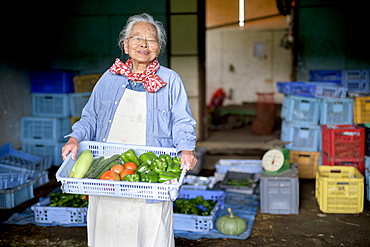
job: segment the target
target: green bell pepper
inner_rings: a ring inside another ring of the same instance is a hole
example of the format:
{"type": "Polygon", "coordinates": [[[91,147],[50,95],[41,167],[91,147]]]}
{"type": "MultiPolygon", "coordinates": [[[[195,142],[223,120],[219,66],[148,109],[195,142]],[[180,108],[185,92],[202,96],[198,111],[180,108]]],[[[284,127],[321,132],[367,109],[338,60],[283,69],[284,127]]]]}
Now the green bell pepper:
{"type": "Polygon", "coordinates": [[[158,159],[162,161],[163,162],[167,163],[168,166],[168,164],[166,158],[166,156],[162,154],[160,155],[159,155],[158,159]]]}
{"type": "Polygon", "coordinates": [[[141,176],[141,182],[157,183],[158,181],[158,175],[156,173],[151,171],[151,172],[146,173],[142,173],[141,176]]]}
{"type": "Polygon", "coordinates": [[[148,153],[144,153],[140,155],[139,158],[140,161],[143,165],[143,163],[150,164],[151,164],[152,160],[153,160],[151,156],[150,157],[148,153]]]}
{"type": "Polygon", "coordinates": [[[174,162],[176,164],[181,164],[181,159],[179,157],[175,156],[173,157],[172,158],[172,162],[174,162]]]}
{"type": "Polygon", "coordinates": [[[153,171],[157,173],[158,174],[162,172],[167,170],[167,168],[168,164],[164,161],[159,159],[154,159],[151,165],[153,171]]]}
{"type": "Polygon", "coordinates": [[[123,152],[120,156],[120,158],[125,162],[123,163],[134,162],[138,167],[140,164],[140,162],[133,149],[130,149],[125,152],[123,152]]]}
{"type": "Polygon", "coordinates": [[[158,156],[152,152],[148,151],[150,152],[147,152],[147,154],[150,158],[151,156],[151,159],[155,159],[159,157],[158,156]]]}
{"type": "Polygon", "coordinates": [[[168,164],[167,171],[170,172],[177,174],[180,174],[181,172],[181,165],[173,162],[172,162],[168,164]]]}
{"type": "Polygon", "coordinates": [[[166,164],[171,164],[169,163],[173,162],[172,157],[168,154],[163,154],[165,155],[160,155],[160,158],[164,158],[164,160],[168,163],[166,164]]]}
{"type": "Polygon", "coordinates": [[[151,172],[152,170],[148,164],[144,163],[140,165],[135,171],[140,174],[145,173],[151,172]]]}
{"type": "Polygon", "coordinates": [[[151,165],[151,164],[153,160],[159,158],[152,152],[148,152],[141,154],[139,157],[139,159],[142,164],[145,163],[151,165]]]}
{"type": "Polygon", "coordinates": [[[122,180],[125,181],[136,182],[140,182],[140,175],[137,173],[133,173],[135,174],[129,174],[125,175],[124,179],[122,180]]]}
{"type": "Polygon", "coordinates": [[[159,173],[158,180],[159,183],[162,183],[176,178],[179,179],[179,175],[175,174],[171,172],[165,171],[163,171],[159,173]]]}

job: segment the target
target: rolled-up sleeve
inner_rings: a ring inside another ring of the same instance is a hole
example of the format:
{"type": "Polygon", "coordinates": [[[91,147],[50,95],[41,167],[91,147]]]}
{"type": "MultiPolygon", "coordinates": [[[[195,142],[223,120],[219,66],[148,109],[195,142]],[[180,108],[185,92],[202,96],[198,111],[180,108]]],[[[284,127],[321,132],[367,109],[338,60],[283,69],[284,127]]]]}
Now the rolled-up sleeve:
{"type": "Polygon", "coordinates": [[[184,150],[194,150],[196,145],[196,122],[192,116],[192,115],[187,95],[183,83],[176,83],[176,85],[172,90],[173,103],[171,111],[172,113],[172,119],[173,123],[172,128],[173,138],[173,142],[178,152],[184,150]]]}

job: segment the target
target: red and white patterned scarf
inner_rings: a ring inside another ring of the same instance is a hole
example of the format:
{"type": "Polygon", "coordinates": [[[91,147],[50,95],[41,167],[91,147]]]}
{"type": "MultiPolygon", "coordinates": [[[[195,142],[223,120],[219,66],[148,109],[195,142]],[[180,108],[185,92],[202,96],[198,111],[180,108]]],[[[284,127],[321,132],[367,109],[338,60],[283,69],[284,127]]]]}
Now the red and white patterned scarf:
{"type": "Polygon", "coordinates": [[[160,65],[157,59],[154,60],[149,67],[146,68],[143,73],[133,73],[131,69],[132,67],[132,58],[128,59],[126,63],[124,63],[117,58],[114,64],[110,67],[109,71],[114,74],[120,74],[126,76],[129,80],[136,81],[141,81],[144,87],[148,92],[153,93],[157,92],[157,91],[168,83],[163,82],[159,76],[154,73],[159,69],[160,65]]]}

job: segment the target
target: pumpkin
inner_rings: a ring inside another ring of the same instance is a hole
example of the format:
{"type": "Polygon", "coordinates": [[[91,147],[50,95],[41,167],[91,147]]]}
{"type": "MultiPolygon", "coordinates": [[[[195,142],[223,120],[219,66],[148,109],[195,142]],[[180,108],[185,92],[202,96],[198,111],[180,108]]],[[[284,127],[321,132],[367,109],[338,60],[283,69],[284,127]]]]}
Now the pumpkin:
{"type": "Polygon", "coordinates": [[[229,215],[225,215],[219,218],[216,222],[216,227],[218,231],[225,235],[238,235],[242,233],[246,230],[247,226],[246,221],[240,217],[233,214],[232,209],[228,208],[229,215]]]}

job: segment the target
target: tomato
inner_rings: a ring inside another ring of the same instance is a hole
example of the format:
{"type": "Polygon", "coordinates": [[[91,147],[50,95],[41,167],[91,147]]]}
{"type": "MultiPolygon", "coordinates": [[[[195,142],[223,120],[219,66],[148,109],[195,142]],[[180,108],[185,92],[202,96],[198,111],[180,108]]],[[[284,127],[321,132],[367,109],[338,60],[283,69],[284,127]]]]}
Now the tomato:
{"type": "Polygon", "coordinates": [[[136,170],[138,166],[133,162],[128,162],[123,165],[125,169],[130,169],[134,171],[136,170]]]}
{"type": "Polygon", "coordinates": [[[125,169],[123,165],[119,164],[115,164],[117,165],[112,166],[110,170],[116,172],[116,173],[120,173],[121,172],[125,169]]]}
{"type": "Polygon", "coordinates": [[[107,180],[111,180],[118,181],[122,180],[120,178],[120,175],[117,173],[113,171],[109,170],[107,171],[106,171],[101,175],[100,179],[107,180]]]}
{"type": "Polygon", "coordinates": [[[124,177],[129,174],[134,174],[135,172],[131,169],[124,169],[123,171],[119,173],[121,179],[122,181],[124,177]]]}

